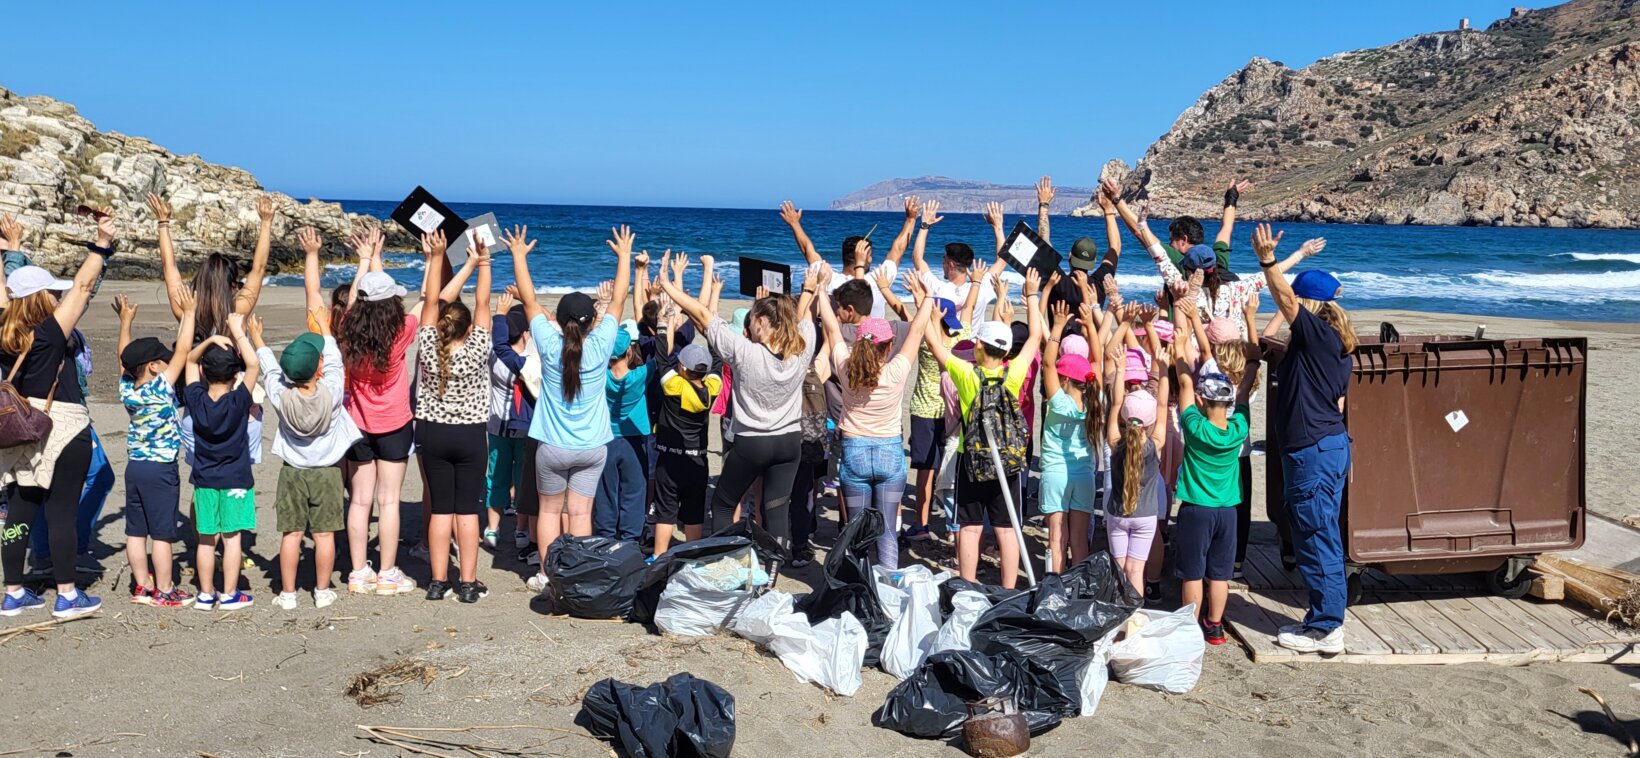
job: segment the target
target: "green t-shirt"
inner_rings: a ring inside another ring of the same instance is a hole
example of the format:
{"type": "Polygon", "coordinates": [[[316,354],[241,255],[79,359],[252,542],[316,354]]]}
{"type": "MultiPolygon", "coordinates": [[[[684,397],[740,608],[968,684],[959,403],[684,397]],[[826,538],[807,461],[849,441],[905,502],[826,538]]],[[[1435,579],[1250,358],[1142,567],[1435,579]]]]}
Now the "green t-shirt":
{"type": "Polygon", "coordinates": [[[1235,507],[1240,501],[1240,474],[1238,457],[1249,430],[1249,407],[1245,404],[1237,404],[1225,428],[1218,428],[1194,405],[1182,412],[1180,418],[1184,447],[1183,463],[1179,473],[1176,494],[1180,501],[1205,507],[1235,507]]]}
{"type": "MultiPolygon", "coordinates": [[[[1030,361],[1016,358],[1006,366],[993,369],[978,368],[972,363],[953,356],[948,359],[945,368],[957,391],[961,413],[964,424],[970,417],[971,406],[977,397],[981,387],[980,372],[988,378],[1003,378],[1004,391],[1012,397],[1018,397],[1030,368],[1030,361]]],[[[966,449],[959,444],[959,451],[966,449]]]]}
{"type": "MultiPolygon", "coordinates": [[[[1229,261],[1232,247],[1227,243],[1216,241],[1212,243],[1212,248],[1216,255],[1216,261],[1219,271],[1230,271],[1229,261]]],[[[1177,268],[1183,257],[1183,253],[1164,241],[1162,245],[1172,263],[1177,268]]]]}

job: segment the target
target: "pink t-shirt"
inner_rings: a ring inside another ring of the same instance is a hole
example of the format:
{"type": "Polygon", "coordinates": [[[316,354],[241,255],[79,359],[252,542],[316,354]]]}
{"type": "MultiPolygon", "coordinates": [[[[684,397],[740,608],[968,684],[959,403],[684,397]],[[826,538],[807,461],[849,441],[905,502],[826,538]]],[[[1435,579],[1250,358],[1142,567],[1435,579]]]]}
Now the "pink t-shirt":
{"type": "Polygon", "coordinates": [[[882,366],[876,387],[857,390],[849,385],[845,364],[850,352],[849,345],[837,345],[832,348],[832,358],[839,371],[838,379],[843,391],[843,411],[839,427],[845,437],[870,438],[900,437],[902,432],[902,401],[913,366],[912,361],[902,354],[897,354],[882,366]]]}
{"type": "Polygon", "coordinates": [[[346,404],[350,415],[360,430],[371,434],[384,434],[396,431],[410,423],[413,417],[411,402],[411,385],[406,357],[410,347],[414,342],[419,320],[416,316],[407,314],[403,326],[390,352],[389,365],[385,371],[379,370],[371,360],[365,360],[346,367],[346,404]]]}

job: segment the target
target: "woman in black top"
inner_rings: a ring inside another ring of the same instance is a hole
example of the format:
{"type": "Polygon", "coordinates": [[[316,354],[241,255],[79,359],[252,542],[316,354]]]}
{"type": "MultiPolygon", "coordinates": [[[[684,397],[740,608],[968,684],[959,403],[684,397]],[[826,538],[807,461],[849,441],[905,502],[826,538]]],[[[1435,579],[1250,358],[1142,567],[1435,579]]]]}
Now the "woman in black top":
{"type": "MultiPolygon", "coordinates": [[[[56,278],[42,269],[28,265],[0,278],[0,364],[22,397],[83,406],[84,400],[74,369],[67,339],[85,311],[95,284],[113,250],[115,223],[110,214],[98,213],[97,238],[71,283],[56,278]]],[[[28,542],[28,529],[41,509],[45,510],[53,555],[74,556],[76,541],[75,511],[89,468],[92,451],[88,415],[82,410],[77,414],[53,414],[54,428],[43,447],[47,456],[37,466],[16,462],[4,473],[8,483],[20,475],[33,482],[33,473],[50,471],[49,489],[19,482],[11,496],[6,528],[0,544],[0,560],[7,589],[0,615],[13,615],[45,605],[43,601],[22,586],[24,558],[28,542]],[[63,415],[77,416],[78,428],[64,428],[63,415]],[[51,443],[68,434],[74,435],[59,450],[51,443]]],[[[53,564],[58,593],[53,616],[70,617],[98,610],[100,600],[76,591],[74,561],[60,559],[53,564]]]]}

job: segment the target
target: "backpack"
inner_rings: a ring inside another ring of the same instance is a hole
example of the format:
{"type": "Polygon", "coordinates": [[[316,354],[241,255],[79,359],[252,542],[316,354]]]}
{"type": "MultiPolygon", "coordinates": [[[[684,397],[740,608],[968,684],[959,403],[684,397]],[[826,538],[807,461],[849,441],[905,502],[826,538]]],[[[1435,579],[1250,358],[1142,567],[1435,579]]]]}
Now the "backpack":
{"type": "Polygon", "coordinates": [[[802,461],[806,463],[817,463],[824,460],[830,437],[829,431],[826,400],[822,384],[811,365],[802,385],[802,410],[800,418],[802,461]]]}
{"type": "Polygon", "coordinates": [[[987,377],[979,368],[974,368],[981,382],[979,391],[971,406],[970,417],[964,421],[963,428],[965,447],[962,457],[963,470],[971,481],[980,482],[999,481],[991,453],[991,440],[995,441],[997,452],[1007,475],[1016,475],[1027,467],[1028,437],[1024,420],[1016,398],[1006,390],[1004,377],[987,377]]]}

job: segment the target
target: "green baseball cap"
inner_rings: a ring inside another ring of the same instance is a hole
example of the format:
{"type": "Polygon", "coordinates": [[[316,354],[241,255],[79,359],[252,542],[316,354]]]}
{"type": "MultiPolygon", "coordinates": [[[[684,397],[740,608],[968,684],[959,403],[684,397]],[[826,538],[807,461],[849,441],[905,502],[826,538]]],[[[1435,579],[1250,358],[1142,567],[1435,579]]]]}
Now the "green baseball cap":
{"type": "Polygon", "coordinates": [[[279,366],[288,379],[297,382],[307,381],[316,375],[324,345],[323,337],[310,332],[301,335],[285,348],[279,359],[279,366]]]}
{"type": "Polygon", "coordinates": [[[1074,243],[1071,250],[1070,261],[1071,268],[1076,270],[1091,271],[1097,267],[1100,260],[1099,251],[1096,243],[1090,237],[1080,237],[1074,243]]]}

